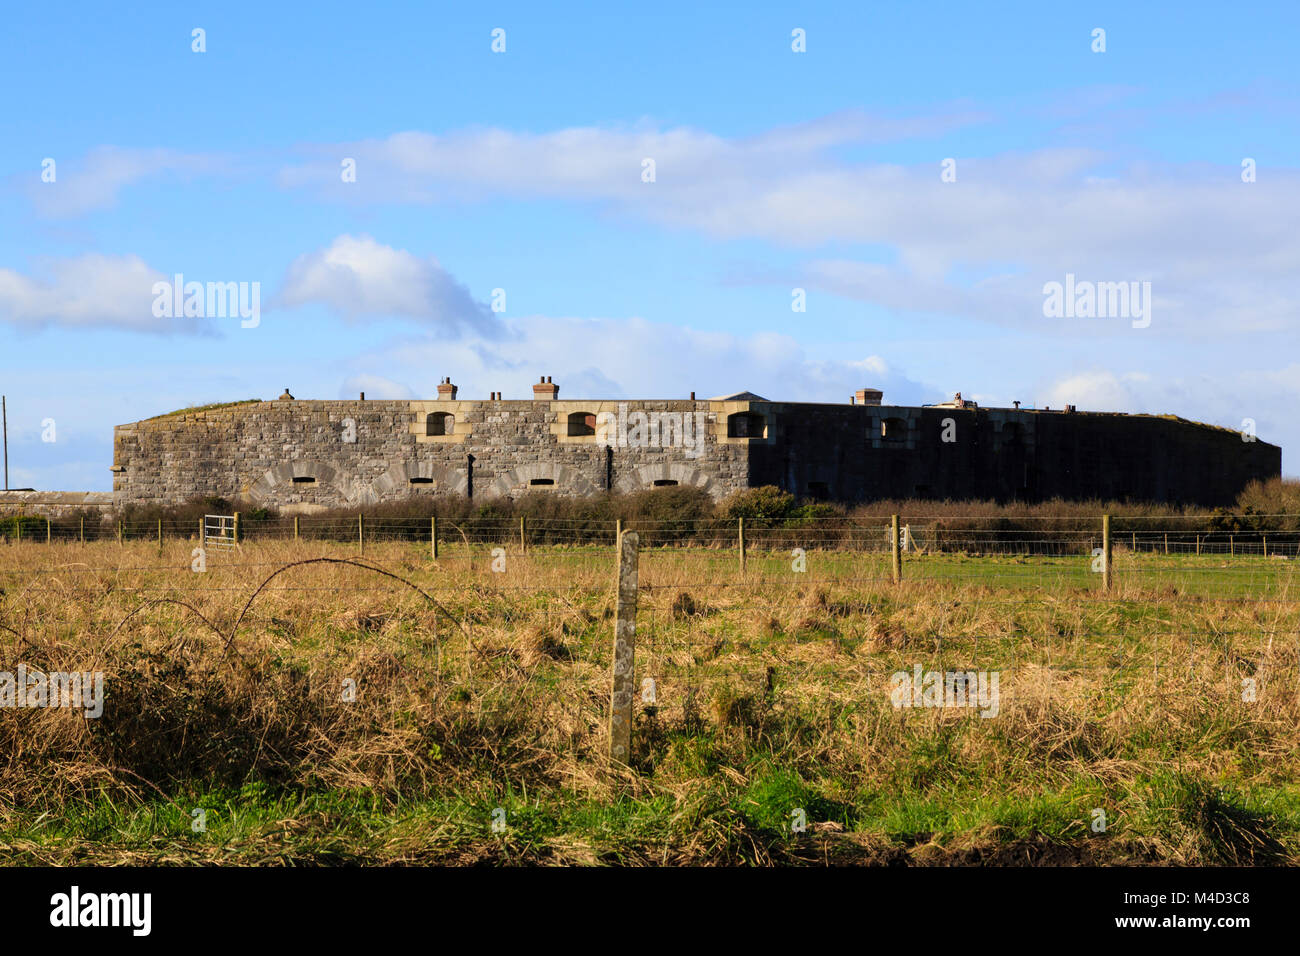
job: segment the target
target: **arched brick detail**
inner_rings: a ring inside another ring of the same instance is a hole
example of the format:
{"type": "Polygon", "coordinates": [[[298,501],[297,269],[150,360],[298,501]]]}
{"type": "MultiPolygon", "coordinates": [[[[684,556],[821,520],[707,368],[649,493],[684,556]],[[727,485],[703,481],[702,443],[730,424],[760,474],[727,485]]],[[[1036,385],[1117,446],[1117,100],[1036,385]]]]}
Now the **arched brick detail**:
{"type": "Polygon", "coordinates": [[[485,497],[511,497],[528,493],[532,479],[551,479],[554,483],[553,492],[566,496],[588,496],[597,494],[602,490],[592,483],[578,470],[563,464],[541,462],[521,465],[499,476],[484,491],[485,497]]]}
{"type": "Polygon", "coordinates": [[[468,477],[464,470],[456,469],[432,461],[407,461],[394,464],[371,484],[371,493],[375,501],[404,498],[416,493],[466,495],[468,487],[468,477]],[[423,478],[432,479],[433,485],[411,484],[411,478],[423,478]]]}
{"type": "Polygon", "coordinates": [[[679,486],[689,486],[703,488],[715,499],[725,496],[726,489],[722,488],[705,472],[696,466],[680,462],[664,462],[639,466],[616,482],[616,492],[629,493],[653,487],[656,480],[675,480],[679,486]]]}
{"type": "Polygon", "coordinates": [[[334,466],[322,462],[310,461],[295,461],[283,463],[267,471],[249,487],[248,496],[256,505],[275,505],[285,502],[289,496],[302,493],[305,489],[295,491],[293,479],[297,477],[312,477],[317,480],[311,485],[311,491],[319,493],[338,493],[351,500],[350,489],[345,486],[340,486],[337,480],[338,472],[334,466]]]}

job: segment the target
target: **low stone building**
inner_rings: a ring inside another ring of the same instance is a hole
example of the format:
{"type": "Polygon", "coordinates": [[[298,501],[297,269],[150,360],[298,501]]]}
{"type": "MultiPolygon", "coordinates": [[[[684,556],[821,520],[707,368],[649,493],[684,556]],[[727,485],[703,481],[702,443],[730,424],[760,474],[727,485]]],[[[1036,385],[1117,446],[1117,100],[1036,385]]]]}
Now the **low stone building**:
{"type": "Polygon", "coordinates": [[[1231,503],[1247,482],[1280,474],[1281,448],[1226,429],[1163,416],[979,407],[960,398],[936,406],[889,406],[878,390],[862,389],[846,404],[774,402],[748,392],[704,400],[561,400],[558,386],[546,378],[533,385],[533,400],[463,400],[449,378],[439,383],[437,399],[422,400],[297,400],[286,391],[279,399],[188,409],[115,428],[113,502],[177,503],[195,495],[210,495],[291,512],[364,505],[422,494],[498,498],[537,492],[578,496],[676,485],[701,487],[716,498],[757,485],[776,485],[799,496],[851,502],[884,498],[1121,499],[1218,505],[1231,503]]]}
{"type": "Polygon", "coordinates": [[[0,490],[0,515],[30,514],[55,519],[79,512],[88,511],[106,512],[114,504],[112,494],[107,492],[77,492],[37,491],[33,489],[0,490]]]}

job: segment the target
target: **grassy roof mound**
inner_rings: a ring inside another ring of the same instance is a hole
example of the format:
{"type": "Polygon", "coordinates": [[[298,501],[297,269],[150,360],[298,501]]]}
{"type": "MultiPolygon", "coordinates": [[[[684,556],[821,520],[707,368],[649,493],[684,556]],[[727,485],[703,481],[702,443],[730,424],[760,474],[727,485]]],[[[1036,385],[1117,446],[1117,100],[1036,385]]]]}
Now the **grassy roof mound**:
{"type": "Polygon", "coordinates": [[[158,418],[226,408],[253,403],[260,403],[261,399],[251,399],[220,403],[215,403],[197,406],[189,406],[156,416],[158,418]]]}

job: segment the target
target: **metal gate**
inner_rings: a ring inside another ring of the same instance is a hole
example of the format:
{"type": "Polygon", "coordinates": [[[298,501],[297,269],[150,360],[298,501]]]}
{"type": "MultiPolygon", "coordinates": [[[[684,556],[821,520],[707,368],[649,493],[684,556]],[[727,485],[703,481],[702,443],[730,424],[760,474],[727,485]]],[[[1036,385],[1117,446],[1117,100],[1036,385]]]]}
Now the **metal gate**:
{"type": "Polygon", "coordinates": [[[210,547],[233,549],[237,546],[235,515],[204,515],[204,535],[203,546],[210,547]]]}

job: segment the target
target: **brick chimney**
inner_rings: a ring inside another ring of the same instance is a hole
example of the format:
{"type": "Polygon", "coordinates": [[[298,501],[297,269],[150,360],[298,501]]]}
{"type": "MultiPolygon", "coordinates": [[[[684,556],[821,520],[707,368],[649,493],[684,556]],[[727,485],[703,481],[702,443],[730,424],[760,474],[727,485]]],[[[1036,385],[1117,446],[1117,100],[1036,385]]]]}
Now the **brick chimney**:
{"type": "Polygon", "coordinates": [[[449,377],[442,380],[437,386],[438,396],[438,400],[455,400],[458,389],[451,381],[449,377]]]}
{"type": "Polygon", "coordinates": [[[882,401],[883,393],[880,389],[858,389],[855,394],[855,403],[861,405],[880,406],[882,401]]]}
{"type": "Polygon", "coordinates": [[[534,401],[553,401],[557,399],[558,393],[558,386],[552,384],[550,376],[542,376],[539,382],[533,385],[534,401]]]}
{"type": "Polygon", "coordinates": [[[294,396],[290,394],[288,387],[286,387],[284,393],[279,396],[279,400],[294,400],[294,396]]]}

